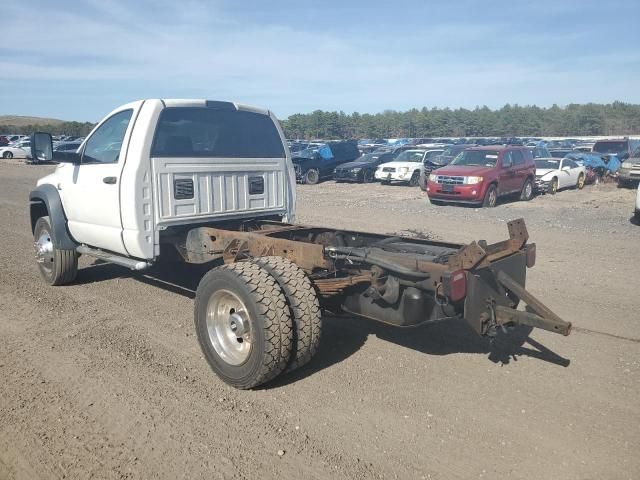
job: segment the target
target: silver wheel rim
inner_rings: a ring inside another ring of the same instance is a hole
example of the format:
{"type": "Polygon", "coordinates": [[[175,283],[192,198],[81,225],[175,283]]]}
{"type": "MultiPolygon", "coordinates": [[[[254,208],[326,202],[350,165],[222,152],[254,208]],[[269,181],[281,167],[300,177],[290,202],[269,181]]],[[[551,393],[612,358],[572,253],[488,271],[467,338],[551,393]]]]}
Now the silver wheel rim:
{"type": "Polygon", "coordinates": [[[525,184],[525,199],[527,199],[531,196],[532,190],[532,186],[530,182],[527,182],[526,186],[525,184]]]}
{"type": "Polygon", "coordinates": [[[48,272],[52,271],[54,259],[53,256],[54,248],[51,239],[50,233],[46,230],[42,230],[40,235],[34,243],[34,245],[36,260],[42,267],[42,268],[48,272]]]}
{"type": "Polygon", "coordinates": [[[209,300],[207,307],[207,329],[210,341],[217,354],[228,364],[236,366],[243,364],[248,358],[251,351],[251,323],[249,314],[245,305],[239,297],[232,292],[224,289],[215,292],[209,300]]]}

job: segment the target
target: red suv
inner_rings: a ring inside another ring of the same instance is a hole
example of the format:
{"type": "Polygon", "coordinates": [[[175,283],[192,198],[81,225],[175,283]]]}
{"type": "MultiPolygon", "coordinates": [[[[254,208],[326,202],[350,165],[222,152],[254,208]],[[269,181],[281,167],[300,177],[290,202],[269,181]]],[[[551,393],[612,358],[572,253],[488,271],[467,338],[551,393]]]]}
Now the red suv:
{"type": "Polygon", "coordinates": [[[469,148],[458,155],[449,165],[433,171],[429,176],[427,184],[427,193],[432,204],[454,203],[480,205],[487,207],[495,207],[498,197],[518,193],[521,200],[530,200],[533,195],[533,188],[535,176],[535,165],[531,151],[524,147],[509,146],[505,147],[488,146],[469,148]]]}

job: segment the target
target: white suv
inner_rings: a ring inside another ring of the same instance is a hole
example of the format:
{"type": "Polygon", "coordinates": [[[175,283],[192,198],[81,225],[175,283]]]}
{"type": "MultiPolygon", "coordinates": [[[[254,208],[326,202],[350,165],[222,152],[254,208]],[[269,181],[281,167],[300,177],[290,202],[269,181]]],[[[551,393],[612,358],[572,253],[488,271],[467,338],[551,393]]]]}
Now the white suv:
{"type": "Polygon", "coordinates": [[[393,182],[399,182],[406,183],[410,186],[414,186],[418,185],[418,181],[425,156],[428,150],[424,149],[410,149],[402,152],[391,162],[384,163],[379,165],[375,173],[375,179],[381,181],[384,185],[393,182]]]}

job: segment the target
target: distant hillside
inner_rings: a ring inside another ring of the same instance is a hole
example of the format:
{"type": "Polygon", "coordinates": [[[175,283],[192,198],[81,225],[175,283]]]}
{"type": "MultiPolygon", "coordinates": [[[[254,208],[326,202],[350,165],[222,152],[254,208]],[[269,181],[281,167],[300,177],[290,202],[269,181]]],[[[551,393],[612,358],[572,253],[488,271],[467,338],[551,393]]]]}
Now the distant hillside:
{"type": "Polygon", "coordinates": [[[0,127],[8,125],[15,126],[38,125],[55,125],[60,124],[65,122],[63,120],[48,118],[26,116],[10,115],[0,115],[0,127]]]}
{"type": "Polygon", "coordinates": [[[58,119],[47,118],[27,116],[9,115],[0,115],[0,134],[25,134],[29,135],[35,131],[45,131],[55,135],[63,135],[85,136],[91,131],[95,124],[88,122],[65,121],[58,119]]]}

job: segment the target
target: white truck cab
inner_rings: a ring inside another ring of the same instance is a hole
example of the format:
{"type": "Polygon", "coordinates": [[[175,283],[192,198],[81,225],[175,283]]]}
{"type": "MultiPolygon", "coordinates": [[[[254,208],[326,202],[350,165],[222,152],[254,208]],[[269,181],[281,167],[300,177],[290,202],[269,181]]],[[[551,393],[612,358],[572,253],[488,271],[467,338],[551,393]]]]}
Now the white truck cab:
{"type": "Polygon", "coordinates": [[[246,216],[277,216],[284,221],[293,222],[295,207],[295,178],[289,152],[278,122],[269,111],[236,103],[201,100],[169,100],[152,99],[137,101],[120,106],[107,115],[86,138],[76,154],[67,155],[66,162],[60,164],[54,173],[39,180],[31,200],[52,195],[51,188],[55,189],[64,212],[69,236],[76,243],[139,259],[152,260],[160,254],[159,232],[172,226],[230,219],[246,216]]]}

